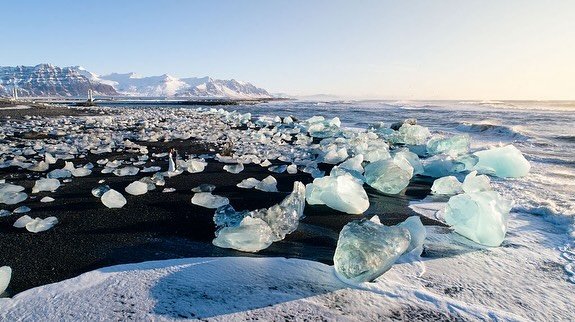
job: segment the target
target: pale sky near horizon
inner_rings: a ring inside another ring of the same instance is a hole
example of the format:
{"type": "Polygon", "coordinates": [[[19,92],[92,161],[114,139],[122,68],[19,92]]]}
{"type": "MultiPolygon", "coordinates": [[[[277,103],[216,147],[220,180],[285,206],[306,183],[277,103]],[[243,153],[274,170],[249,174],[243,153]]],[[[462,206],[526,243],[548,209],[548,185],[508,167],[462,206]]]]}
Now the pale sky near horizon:
{"type": "Polygon", "coordinates": [[[22,1],[3,2],[0,28],[3,32],[3,44],[0,50],[0,66],[30,65],[50,63],[60,66],[80,65],[95,73],[134,72],[147,76],[167,73],[178,77],[205,76],[245,80],[274,92],[296,95],[329,94],[353,98],[412,99],[575,99],[575,0],[552,1],[519,0],[507,1],[462,1],[456,0],[428,1],[271,1],[256,0],[248,1],[127,1],[22,1]]]}

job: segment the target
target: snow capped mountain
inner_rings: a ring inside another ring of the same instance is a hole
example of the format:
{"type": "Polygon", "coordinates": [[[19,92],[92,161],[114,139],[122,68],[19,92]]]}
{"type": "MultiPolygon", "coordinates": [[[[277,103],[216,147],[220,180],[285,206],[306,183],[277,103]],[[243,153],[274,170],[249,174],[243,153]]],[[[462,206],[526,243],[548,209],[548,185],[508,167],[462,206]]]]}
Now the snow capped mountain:
{"type": "Polygon", "coordinates": [[[62,68],[48,64],[41,64],[36,66],[0,67],[0,95],[7,96],[11,95],[13,87],[16,86],[19,96],[66,96],[70,97],[79,96],[85,97],[89,89],[93,89],[96,95],[119,95],[112,86],[98,82],[93,82],[82,73],[84,72],[75,67],[66,67],[62,68]]]}
{"type": "Polygon", "coordinates": [[[0,95],[9,95],[14,85],[18,88],[19,96],[77,96],[84,97],[90,88],[94,90],[96,95],[117,96],[152,97],[210,97],[248,99],[273,97],[265,89],[259,88],[249,83],[235,80],[219,80],[208,77],[196,78],[178,78],[168,75],[143,77],[134,73],[120,74],[116,73],[100,76],[89,71],[79,66],[67,67],[62,68],[47,64],[43,64],[32,67],[21,66],[15,67],[0,67],[0,95]]]}

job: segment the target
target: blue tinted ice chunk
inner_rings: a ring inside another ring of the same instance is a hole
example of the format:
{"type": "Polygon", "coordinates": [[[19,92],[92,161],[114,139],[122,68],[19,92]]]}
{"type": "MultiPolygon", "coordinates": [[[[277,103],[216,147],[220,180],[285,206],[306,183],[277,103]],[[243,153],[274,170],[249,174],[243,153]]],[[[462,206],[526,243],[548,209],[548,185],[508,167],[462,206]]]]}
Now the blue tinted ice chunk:
{"type": "Polygon", "coordinates": [[[427,152],[432,155],[444,153],[453,156],[468,153],[470,146],[470,140],[468,134],[463,134],[446,138],[434,137],[427,142],[427,152]]]}
{"type": "Polygon", "coordinates": [[[435,180],[431,188],[431,191],[433,194],[452,195],[458,194],[463,192],[462,185],[455,176],[446,176],[446,177],[442,177],[435,180]]]}
{"type": "Polygon", "coordinates": [[[364,176],[367,184],[384,193],[391,194],[397,194],[407,187],[412,176],[413,172],[413,168],[407,161],[400,163],[393,159],[386,160],[381,160],[368,164],[365,168],[364,176]]]}
{"type": "Polygon", "coordinates": [[[410,233],[407,229],[395,226],[391,227],[365,220],[349,222],[340,233],[334,257],[334,265],[337,276],[343,281],[347,283],[359,283],[372,281],[391,268],[398,258],[409,248],[411,240],[410,233]]]}
{"type": "Polygon", "coordinates": [[[333,209],[350,214],[361,214],[369,208],[369,200],[367,194],[364,189],[361,181],[348,174],[329,176],[316,179],[311,183],[306,186],[306,197],[307,201],[310,205],[319,204],[324,204],[333,209]]]}
{"type": "Polygon", "coordinates": [[[500,245],[504,239],[506,234],[508,217],[512,204],[511,202],[503,198],[496,191],[479,191],[481,192],[467,193],[454,196],[449,199],[445,212],[445,220],[457,233],[482,245],[495,247],[500,245]]]}
{"type": "Polygon", "coordinates": [[[530,165],[521,152],[514,145],[508,145],[506,146],[493,148],[488,150],[479,151],[474,153],[479,159],[478,163],[475,165],[475,169],[482,173],[484,173],[504,178],[509,177],[521,177],[527,175],[530,169],[530,165]]]}

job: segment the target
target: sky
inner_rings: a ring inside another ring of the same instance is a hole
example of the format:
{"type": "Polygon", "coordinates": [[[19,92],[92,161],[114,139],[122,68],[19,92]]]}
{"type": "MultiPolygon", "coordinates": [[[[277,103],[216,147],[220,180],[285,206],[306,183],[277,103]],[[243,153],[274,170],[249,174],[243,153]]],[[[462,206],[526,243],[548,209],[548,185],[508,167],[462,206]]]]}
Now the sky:
{"type": "Polygon", "coordinates": [[[135,72],[144,76],[168,74],[178,77],[205,76],[248,81],[271,92],[295,95],[327,94],[352,98],[412,99],[575,99],[575,1],[495,0],[347,1],[281,0],[217,1],[165,0],[31,1],[19,0],[2,3],[0,66],[31,65],[48,62],[58,66],[80,65],[97,74],[116,72],[135,72]]]}

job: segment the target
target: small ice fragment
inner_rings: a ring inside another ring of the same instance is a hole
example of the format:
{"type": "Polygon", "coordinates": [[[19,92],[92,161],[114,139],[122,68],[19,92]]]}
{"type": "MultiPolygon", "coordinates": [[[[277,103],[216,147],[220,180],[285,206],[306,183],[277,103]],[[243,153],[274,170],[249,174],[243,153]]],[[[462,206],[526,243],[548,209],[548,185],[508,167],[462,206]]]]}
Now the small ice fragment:
{"type": "Polygon", "coordinates": [[[267,159],[264,160],[264,161],[260,163],[260,166],[265,167],[269,167],[272,163],[267,159]]]}
{"type": "Polygon", "coordinates": [[[141,170],[141,172],[146,173],[152,172],[156,172],[161,170],[161,167],[157,166],[151,166],[149,167],[145,167],[145,168],[141,170]]]}
{"type": "Polygon", "coordinates": [[[215,209],[223,206],[229,204],[229,199],[225,197],[214,195],[210,192],[197,192],[193,197],[191,201],[194,204],[206,208],[215,209]]]}
{"type": "Polygon", "coordinates": [[[512,206],[511,202],[503,198],[496,191],[479,191],[481,192],[467,193],[454,196],[449,199],[444,215],[446,223],[450,225],[457,233],[482,245],[495,247],[500,245],[504,239],[506,233],[508,216],[512,206]]]}
{"type": "Polygon", "coordinates": [[[41,161],[28,168],[28,170],[38,172],[43,172],[48,170],[49,169],[49,165],[48,163],[44,161],[41,161]]]}
{"type": "Polygon", "coordinates": [[[72,176],[72,174],[69,170],[65,169],[57,169],[50,171],[47,175],[47,177],[51,179],[68,178],[72,176]]]}
{"type": "Polygon", "coordinates": [[[343,281],[350,284],[372,281],[391,268],[396,261],[410,246],[411,238],[409,231],[404,228],[395,226],[390,227],[367,220],[353,221],[344,226],[340,233],[334,257],[334,265],[337,276],[343,281]]]}
{"type": "Polygon", "coordinates": [[[117,176],[130,176],[135,175],[139,172],[139,168],[131,166],[127,166],[123,168],[119,168],[113,171],[113,173],[117,176]]]}
{"type": "Polygon", "coordinates": [[[491,190],[490,179],[485,175],[477,175],[477,171],[472,171],[466,176],[462,185],[461,186],[466,193],[470,193],[483,191],[487,191],[491,190]]]}
{"type": "Polygon", "coordinates": [[[96,187],[91,190],[92,195],[98,198],[100,198],[103,194],[111,189],[108,185],[102,185],[97,187],[96,187]]]}
{"type": "Polygon", "coordinates": [[[142,195],[148,192],[148,184],[145,183],[140,181],[135,181],[131,183],[125,188],[126,192],[132,195],[142,195]]]}
{"type": "Polygon", "coordinates": [[[237,186],[237,187],[249,189],[256,187],[260,182],[260,181],[254,178],[248,178],[243,180],[235,186],[237,186]]]}
{"type": "Polygon", "coordinates": [[[351,172],[355,172],[359,175],[361,175],[364,173],[364,169],[362,165],[362,163],[364,160],[364,155],[360,154],[348,159],[339,165],[339,168],[348,170],[351,172]]]}
{"type": "Polygon", "coordinates": [[[58,161],[57,160],[53,155],[49,153],[45,153],[44,158],[45,158],[45,162],[49,164],[54,164],[58,161]]]}
{"type": "Polygon", "coordinates": [[[413,169],[407,161],[398,164],[397,160],[393,159],[386,160],[382,160],[371,163],[366,166],[364,175],[367,183],[374,188],[384,193],[391,194],[397,194],[407,187],[411,179],[411,175],[408,166],[411,167],[411,173],[413,173],[413,169]]]}
{"type": "Polygon", "coordinates": [[[258,183],[254,188],[257,190],[268,192],[276,192],[278,191],[277,186],[277,181],[274,177],[270,175],[258,183]]]}
{"type": "Polygon", "coordinates": [[[297,172],[297,166],[294,164],[289,164],[291,165],[287,166],[287,172],[290,174],[296,174],[297,172]]]}
{"type": "Polygon", "coordinates": [[[48,191],[52,192],[59,188],[60,187],[60,183],[58,179],[54,179],[42,178],[44,179],[37,180],[34,185],[32,189],[32,193],[37,193],[43,191],[48,191]]]}
{"type": "Polygon", "coordinates": [[[9,205],[13,205],[23,201],[27,199],[28,195],[23,192],[19,192],[9,191],[7,192],[0,192],[0,203],[3,203],[9,205]]]}
{"type": "Polygon", "coordinates": [[[111,208],[122,208],[127,202],[125,198],[122,194],[117,191],[113,189],[110,189],[102,194],[101,199],[101,201],[106,207],[111,208]]]}
{"type": "Polygon", "coordinates": [[[241,163],[237,163],[239,164],[229,164],[224,166],[223,169],[228,172],[231,173],[235,174],[239,173],[244,170],[244,165],[241,163]]]}
{"type": "Polygon", "coordinates": [[[30,209],[32,208],[30,208],[26,206],[21,206],[13,210],[13,213],[16,214],[26,213],[32,210],[30,209]]]}
{"type": "Polygon", "coordinates": [[[369,199],[362,185],[354,177],[349,174],[335,176],[329,176],[316,179],[311,183],[306,186],[306,199],[310,205],[319,204],[324,204],[333,209],[350,214],[361,214],[369,208],[369,199]]]}
{"type": "Polygon", "coordinates": [[[25,225],[26,228],[29,232],[36,233],[48,230],[54,226],[58,223],[58,219],[57,218],[52,216],[53,217],[48,217],[44,219],[38,218],[36,218],[25,225]]]}
{"type": "Polygon", "coordinates": [[[12,273],[12,269],[8,266],[3,266],[1,267],[0,268],[0,296],[4,293],[8,286],[10,282],[12,273]]]}
{"type": "Polygon", "coordinates": [[[272,244],[272,231],[268,224],[263,220],[259,218],[255,218],[248,216],[243,219],[238,226],[228,227],[224,227],[218,232],[217,236],[212,242],[215,246],[223,248],[230,248],[246,252],[257,252],[268,247],[272,244]]]}
{"type": "Polygon", "coordinates": [[[187,170],[190,173],[196,173],[203,172],[206,166],[207,166],[207,162],[206,162],[202,159],[191,159],[190,161],[189,159],[187,170]]]}
{"type": "Polygon", "coordinates": [[[10,211],[4,209],[0,209],[0,217],[4,217],[8,216],[12,214],[10,211]]]}
{"type": "Polygon", "coordinates": [[[417,248],[423,250],[423,246],[427,233],[426,229],[422,223],[420,216],[411,216],[401,223],[396,226],[401,227],[407,229],[410,233],[411,238],[409,247],[407,248],[406,252],[409,252],[417,248]]]}
{"type": "Polygon", "coordinates": [[[447,177],[442,177],[435,180],[432,185],[431,190],[432,194],[453,195],[458,194],[463,192],[462,185],[455,176],[445,176],[447,177]]]}
{"type": "Polygon", "coordinates": [[[277,166],[272,166],[268,167],[268,170],[275,173],[282,173],[286,171],[287,167],[287,165],[275,165],[277,166]]]}
{"type": "Polygon", "coordinates": [[[45,203],[53,202],[55,199],[51,197],[47,196],[43,197],[40,201],[40,202],[45,203]]]}
{"type": "Polygon", "coordinates": [[[71,174],[75,177],[84,177],[90,175],[92,171],[91,170],[87,168],[81,167],[82,168],[78,168],[71,170],[71,174]]]}
{"type": "Polygon", "coordinates": [[[13,227],[18,228],[23,228],[30,222],[34,220],[30,217],[31,216],[26,215],[24,215],[17,219],[13,225],[13,227]]]}
{"type": "Polygon", "coordinates": [[[165,193],[169,193],[174,192],[177,190],[174,188],[164,188],[162,192],[165,193]]]}
{"type": "Polygon", "coordinates": [[[478,151],[473,154],[479,158],[479,162],[475,165],[475,169],[482,173],[484,173],[504,178],[511,177],[521,177],[527,175],[531,168],[530,164],[516,147],[511,144],[506,146],[493,148],[488,150],[478,151]]]}
{"type": "Polygon", "coordinates": [[[192,189],[192,192],[212,192],[215,190],[216,186],[211,184],[202,184],[192,189]]]}

